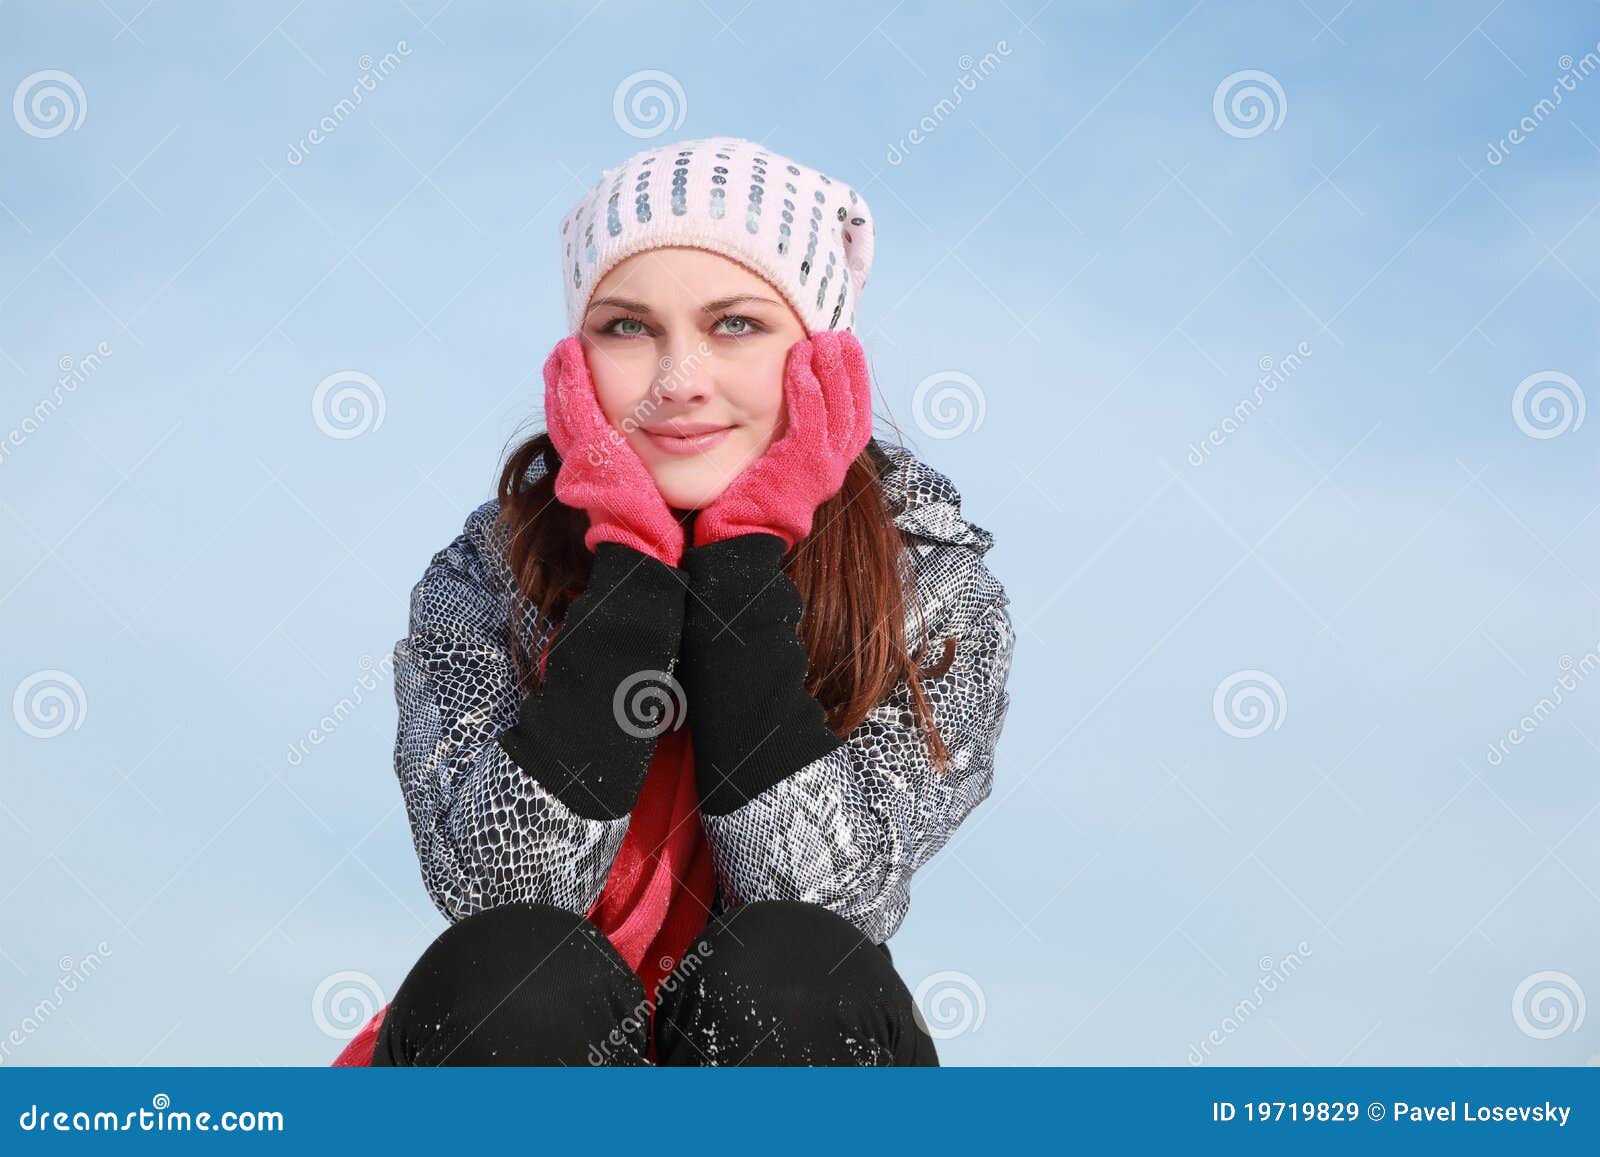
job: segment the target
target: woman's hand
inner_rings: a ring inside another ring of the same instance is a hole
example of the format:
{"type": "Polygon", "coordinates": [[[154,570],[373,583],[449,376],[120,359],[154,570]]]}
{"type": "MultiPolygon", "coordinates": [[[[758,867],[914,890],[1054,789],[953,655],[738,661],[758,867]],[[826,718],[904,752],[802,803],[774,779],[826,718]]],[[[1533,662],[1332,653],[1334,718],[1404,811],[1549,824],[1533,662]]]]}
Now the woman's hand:
{"type": "Polygon", "coordinates": [[[781,538],[786,552],[810,532],[816,507],[840,490],[849,467],[865,447],[872,434],[871,384],[864,350],[851,332],[827,330],[795,343],[789,351],[785,374],[787,430],[757,461],[745,469],[695,519],[693,543],[698,547],[755,531],[781,538]]]}
{"type": "Polygon", "coordinates": [[[546,423],[551,440],[562,461],[555,483],[555,495],[565,505],[588,512],[590,523],[584,542],[591,551],[603,540],[623,544],[675,567],[680,563],[685,544],[685,534],[646,467],[622,435],[606,421],[597,398],[579,334],[571,334],[556,345],[544,365],[546,423]]]}

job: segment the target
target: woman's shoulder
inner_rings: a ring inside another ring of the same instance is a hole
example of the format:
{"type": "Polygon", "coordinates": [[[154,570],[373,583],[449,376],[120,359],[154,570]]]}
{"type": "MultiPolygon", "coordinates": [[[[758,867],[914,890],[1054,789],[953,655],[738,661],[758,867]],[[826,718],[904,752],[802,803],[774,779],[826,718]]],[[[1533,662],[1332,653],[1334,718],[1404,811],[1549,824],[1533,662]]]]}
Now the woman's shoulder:
{"type": "Polygon", "coordinates": [[[907,638],[921,638],[920,625],[932,639],[963,633],[992,608],[1003,608],[1010,602],[1004,587],[983,559],[995,542],[993,534],[964,515],[961,494],[951,479],[903,446],[875,442],[880,462],[880,479],[893,519],[905,539],[915,571],[918,608],[908,607],[907,638]]]}
{"type": "Polygon", "coordinates": [[[445,569],[454,571],[488,585],[489,580],[503,578],[506,536],[500,521],[500,505],[498,499],[489,499],[468,513],[460,530],[449,543],[435,551],[428,563],[427,572],[445,569]]]}
{"type": "Polygon", "coordinates": [[[504,617],[516,588],[505,558],[506,535],[499,519],[499,501],[493,498],[470,511],[460,529],[448,543],[433,552],[411,591],[411,622],[413,632],[426,628],[446,626],[457,620],[470,619],[483,628],[504,617]]]}
{"type": "Polygon", "coordinates": [[[901,445],[874,440],[880,463],[880,482],[896,524],[903,532],[927,543],[966,548],[981,557],[994,545],[994,537],[991,532],[968,519],[962,512],[962,495],[947,475],[920,459],[909,449],[901,445]]]}
{"type": "MultiPolygon", "coordinates": [[[[461,532],[447,550],[455,549],[479,568],[482,577],[503,587],[508,584],[514,591],[515,583],[506,559],[510,540],[510,531],[501,518],[501,505],[498,497],[492,497],[477,506],[467,515],[461,532]]],[[[532,486],[548,470],[543,455],[535,455],[524,471],[524,485],[532,486]]]]}
{"type": "Polygon", "coordinates": [[[533,654],[552,627],[535,605],[517,597],[517,583],[507,558],[510,534],[501,519],[499,499],[490,499],[469,511],[459,531],[448,544],[434,552],[411,592],[409,637],[471,638],[479,645],[508,646],[514,641],[521,655],[533,654]]]}

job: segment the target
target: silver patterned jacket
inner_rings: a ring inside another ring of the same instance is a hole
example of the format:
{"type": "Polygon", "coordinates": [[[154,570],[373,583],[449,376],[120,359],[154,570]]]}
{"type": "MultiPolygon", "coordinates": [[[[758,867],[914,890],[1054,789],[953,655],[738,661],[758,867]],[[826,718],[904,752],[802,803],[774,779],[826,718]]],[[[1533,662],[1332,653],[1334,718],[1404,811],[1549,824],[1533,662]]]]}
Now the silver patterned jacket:
{"type": "MultiPolygon", "coordinates": [[[[761,899],[797,899],[821,904],[853,922],[875,944],[892,937],[909,909],[909,880],[947,841],[964,818],[991,793],[995,749],[1010,702],[1006,687],[1015,639],[1005,590],[982,560],[994,537],[962,516],[960,495],[948,478],[897,445],[877,443],[892,461],[882,484],[914,564],[917,605],[908,608],[904,635],[912,649],[928,644],[926,663],[939,658],[944,638],[957,640],[954,662],[942,676],[923,678],[924,690],[952,762],[937,776],[925,740],[914,730],[911,694],[903,680],[838,747],[725,816],[701,817],[716,868],[718,910],[761,899]]],[[[510,650],[511,618],[523,654],[534,654],[552,628],[534,609],[515,612],[496,499],[473,510],[459,536],[434,555],[411,594],[409,632],[394,648],[398,718],[395,764],[425,884],[433,903],[452,923],[483,909],[527,899],[585,914],[598,897],[622,843],[630,817],[600,821],[575,815],[514,763],[494,738],[516,720],[520,700],[510,650]]]]}

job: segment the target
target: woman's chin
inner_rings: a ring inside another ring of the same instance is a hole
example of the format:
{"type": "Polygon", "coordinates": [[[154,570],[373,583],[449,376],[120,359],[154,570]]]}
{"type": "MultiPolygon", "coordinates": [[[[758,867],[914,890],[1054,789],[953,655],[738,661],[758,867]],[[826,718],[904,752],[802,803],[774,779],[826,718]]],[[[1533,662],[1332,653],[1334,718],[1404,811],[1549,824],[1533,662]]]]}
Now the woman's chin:
{"type": "Polygon", "coordinates": [[[687,489],[671,488],[662,490],[663,498],[674,512],[681,515],[693,510],[702,509],[711,504],[723,488],[718,487],[713,489],[687,489]]]}
{"type": "Polygon", "coordinates": [[[700,510],[710,506],[747,465],[746,457],[738,453],[724,453],[721,445],[714,454],[694,454],[690,456],[668,456],[664,454],[651,454],[651,459],[646,459],[646,466],[668,506],[678,510],[700,510]]]}
{"type": "Polygon", "coordinates": [[[714,500],[724,487],[717,483],[717,476],[701,477],[699,471],[683,471],[669,468],[652,468],[652,476],[664,500],[675,511],[680,513],[702,508],[714,500]]]}

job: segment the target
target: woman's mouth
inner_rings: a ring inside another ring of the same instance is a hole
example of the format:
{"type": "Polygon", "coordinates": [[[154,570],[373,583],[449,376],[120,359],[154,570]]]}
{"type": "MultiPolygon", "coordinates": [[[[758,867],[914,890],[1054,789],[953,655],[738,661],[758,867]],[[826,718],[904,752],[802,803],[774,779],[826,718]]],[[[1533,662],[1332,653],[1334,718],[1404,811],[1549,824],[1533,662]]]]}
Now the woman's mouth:
{"type": "Polygon", "coordinates": [[[647,429],[643,431],[652,445],[669,454],[680,455],[689,455],[701,453],[716,445],[726,437],[733,427],[725,426],[698,431],[690,434],[679,435],[666,430],[658,432],[647,429]]]}

